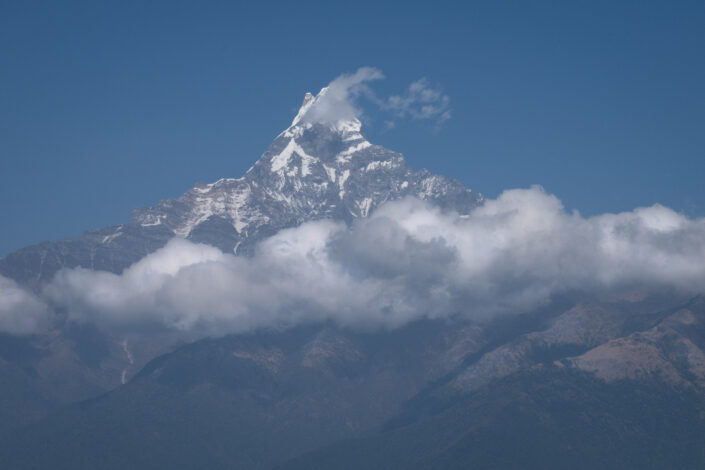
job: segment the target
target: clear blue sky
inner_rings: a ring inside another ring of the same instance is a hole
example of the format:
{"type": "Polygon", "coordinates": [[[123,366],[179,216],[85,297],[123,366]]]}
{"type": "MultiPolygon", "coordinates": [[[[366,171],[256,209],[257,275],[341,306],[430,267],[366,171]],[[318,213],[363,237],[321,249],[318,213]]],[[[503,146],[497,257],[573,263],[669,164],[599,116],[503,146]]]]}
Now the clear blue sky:
{"type": "Polygon", "coordinates": [[[86,230],[127,221],[133,208],[180,195],[195,182],[241,176],[279,132],[289,124],[306,91],[316,91],[338,75],[367,65],[381,69],[388,79],[373,85],[380,94],[399,93],[412,81],[424,76],[450,96],[454,116],[436,133],[428,123],[404,121],[388,132],[372,113],[366,132],[370,140],[403,153],[411,166],[451,176],[492,198],[504,189],[539,184],[585,215],[618,211],[659,202],[693,216],[705,216],[705,1],[407,2],[177,2],[46,2],[5,0],[0,5],[0,255],[35,242],[80,234],[86,230]]]}

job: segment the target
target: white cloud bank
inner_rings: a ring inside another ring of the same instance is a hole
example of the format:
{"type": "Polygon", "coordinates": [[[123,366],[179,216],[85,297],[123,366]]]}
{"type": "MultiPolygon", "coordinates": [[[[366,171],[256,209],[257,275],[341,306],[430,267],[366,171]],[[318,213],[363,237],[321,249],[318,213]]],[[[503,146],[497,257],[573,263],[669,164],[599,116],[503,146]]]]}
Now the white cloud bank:
{"type": "Polygon", "coordinates": [[[384,74],[378,69],[371,67],[362,67],[353,73],[340,75],[324,88],[318,98],[304,115],[302,119],[309,122],[336,122],[340,120],[349,120],[362,117],[363,112],[358,104],[360,98],[365,97],[381,111],[391,113],[391,119],[387,120],[388,126],[393,127],[394,119],[429,120],[435,122],[437,127],[451,117],[450,98],[439,89],[432,87],[428,79],[422,78],[410,84],[407,90],[403,94],[390,96],[385,98],[378,96],[367,83],[385,78],[384,74]]]}
{"type": "Polygon", "coordinates": [[[369,219],[361,219],[351,227],[332,221],[311,222],[282,232],[262,242],[251,259],[222,253],[214,248],[177,239],[118,275],[81,269],[62,270],[43,293],[53,305],[66,309],[71,318],[113,328],[165,328],[200,335],[221,334],[325,320],[361,327],[395,327],[423,317],[433,318],[457,315],[479,318],[496,314],[526,311],[546,303],[553,295],[576,290],[597,295],[635,287],[674,288],[693,294],[705,291],[705,219],[691,219],[659,205],[623,213],[584,218],[576,213],[567,213],[558,199],[537,187],[521,190],[509,190],[465,216],[444,213],[422,201],[411,198],[382,205],[369,219]]]}

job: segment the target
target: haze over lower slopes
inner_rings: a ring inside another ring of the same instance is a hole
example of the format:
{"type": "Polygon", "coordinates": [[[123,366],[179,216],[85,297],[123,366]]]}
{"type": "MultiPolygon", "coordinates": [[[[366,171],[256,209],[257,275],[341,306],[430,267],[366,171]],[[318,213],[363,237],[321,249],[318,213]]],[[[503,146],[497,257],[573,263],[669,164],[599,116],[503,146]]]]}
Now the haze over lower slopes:
{"type": "MultiPolygon", "coordinates": [[[[327,320],[358,328],[398,327],[416,319],[461,316],[476,318],[524,312],[546,304],[553,296],[569,293],[596,295],[621,293],[636,289],[675,289],[688,294],[702,293],[705,285],[705,219],[689,218],[659,204],[627,212],[586,217],[566,211],[559,199],[536,185],[528,189],[510,189],[466,214],[441,209],[414,197],[384,203],[367,217],[367,209],[350,224],[334,220],[311,221],[282,231],[256,245],[253,256],[235,256],[213,247],[177,238],[119,274],[79,268],[61,270],[39,293],[33,294],[10,279],[0,278],[0,331],[25,334],[46,326],[54,311],[65,312],[71,320],[90,323],[109,330],[135,332],[145,328],[181,331],[192,337],[284,327],[327,320]]],[[[319,124],[348,136],[359,125],[357,100],[366,94],[379,104],[442,122],[448,115],[449,98],[414,81],[407,97],[378,98],[365,89],[366,82],[384,77],[377,69],[366,68],[338,77],[316,97],[308,96],[291,127],[283,133],[291,142],[277,155],[271,156],[271,172],[283,175],[302,174],[316,157],[308,155],[299,147],[291,147],[305,130],[319,124]]]]}

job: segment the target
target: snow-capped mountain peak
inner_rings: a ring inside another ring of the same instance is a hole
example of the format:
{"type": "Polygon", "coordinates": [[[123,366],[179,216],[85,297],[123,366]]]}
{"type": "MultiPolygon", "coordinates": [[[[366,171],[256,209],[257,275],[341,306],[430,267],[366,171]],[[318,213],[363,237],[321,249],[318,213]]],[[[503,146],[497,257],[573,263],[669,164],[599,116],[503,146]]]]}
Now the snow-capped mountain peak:
{"type": "Polygon", "coordinates": [[[323,99],[328,91],[325,87],[315,96],[308,92],[290,127],[278,135],[258,161],[239,179],[222,179],[214,183],[197,185],[176,200],[162,201],[158,206],[136,210],[132,221],[145,228],[164,225],[177,236],[215,245],[226,251],[242,252],[251,249],[256,241],[283,228],[294,226],[309,220],[328,218],[347,221],[367,216],[382,203],[409,195],[429,200],[462,213],[466,213],[481,202],[481,198],[458,182],[428,173],[409,169],[402,155],[369,142],[362,133],[362,123],[356,118],[326,119],[336,115],[314,107],[328,105],[323,99]]]}
{"type": "Polygon", "coordinates": [[[160,248],[175,236],[215,246],[226,252],[249,253],[260,240],[288,227],[292,227],[307,221],[326,218],[350,222],[359,217],[367,217],[380,205],[387,201],[412,196],[427,200],[438,206],[465,214],[482,202],[482,198],[458,182],[424,171],[414,171],[408,167],[402,155],[369,142],[363,134],[361,122],[355,117],[323,122],[308,115],[312,108],[329,90],[324,89],[317,95],[307,94],[291,126],[277,136],[257,162],[241,178],[224,178],[212,183],[198,183],[178,198],[163,200],[154,206],[136,209],[129,223],[88,232],[75,238],[28,247],[5,258],[0,265],[0,272],[19,281],[39,286],[62,268],[81,267],[118,273],[146,255],[160,248]]]}

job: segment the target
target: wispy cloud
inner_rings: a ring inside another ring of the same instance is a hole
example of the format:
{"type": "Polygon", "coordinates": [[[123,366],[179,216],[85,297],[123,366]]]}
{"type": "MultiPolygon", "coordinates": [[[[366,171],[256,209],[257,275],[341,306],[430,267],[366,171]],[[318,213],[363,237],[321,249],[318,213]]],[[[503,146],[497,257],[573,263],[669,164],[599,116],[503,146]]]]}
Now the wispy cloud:
{"type": "Polygon", "coordinates": [[[424,120],[432,122],[437,128],[451,117],[450,98],[438,87],[432,87],[428,78],[422,78],[411,83],[402,94],[385,97],[379,95],[369,86],[369,82],[386,78],[381,71],[372,67],[362,67],[353,73],[340,75],[322,90],[315,102],[303,117],[303,121],[316,122],[332,122],[362,117],[364,113],[359,103],[362,97],[375,107],[375,111],[388,115],[385,121],[388,128],[396,127],[396,121],[401,119],[424,120]]]}
{"type": "Polygon", "coordinates": [[[359,96],[363,94],[367,95],[371,93],[367,83],[376,80],[385,79],[384,75],[380,70],[370,67],[363,67],[350,74],[342,74],[329,83],[320,93],[317,100],[304,116],[304,120],[312,122],[334,122],[340,120],[349,120],[361,116],[362,112],[356,103],[359,96]]]}
{"type": "Polygon", "coordinates": [[[450,102],[450,98],[442,92],[440,88],[433,88],[427,78],[422,78],[412,83],[411,83],[404,94],[391,96],[381,102],[381,108],[392,111],[398,118],[410,118],[416,120],[432,120],[439,125],[451,118],[450,102]]]}

